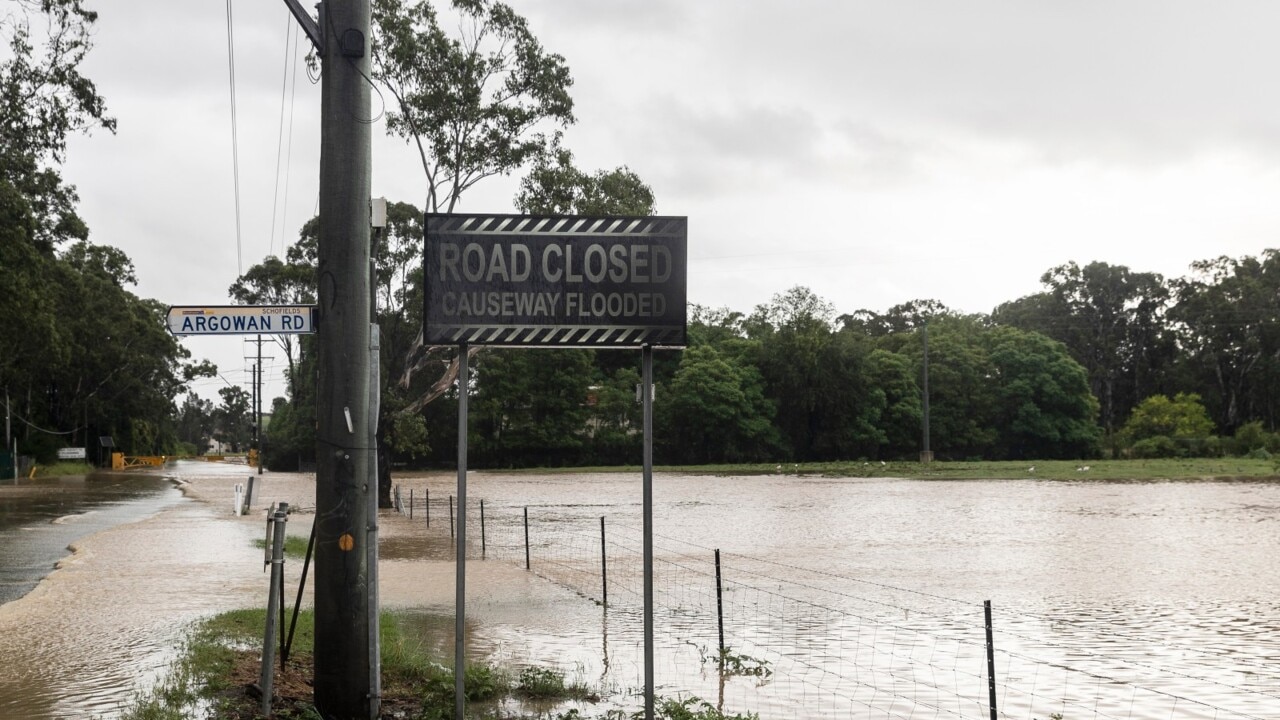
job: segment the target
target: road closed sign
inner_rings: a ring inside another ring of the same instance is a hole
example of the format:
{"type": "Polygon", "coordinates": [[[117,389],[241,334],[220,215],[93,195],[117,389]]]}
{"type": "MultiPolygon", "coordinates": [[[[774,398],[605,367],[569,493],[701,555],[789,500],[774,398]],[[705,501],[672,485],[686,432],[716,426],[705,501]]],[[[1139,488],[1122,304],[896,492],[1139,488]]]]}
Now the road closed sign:
{"type": "Polygon", "coordinates": [[[197,335],[284,334],[308,334],[316,332],[316,305],[269,305],[265,306],[172,306],[167,313],[167,326],[170,332],[178,336],[197,335]]]}
{"type": "Polygon", "coordinates": [[[687,217],[615,217],[430,214],[426,216],[424,336],[428,344],[471,344],[506,346],[637,347],[643,345],[682,347],[686,341],[687,217]]]}

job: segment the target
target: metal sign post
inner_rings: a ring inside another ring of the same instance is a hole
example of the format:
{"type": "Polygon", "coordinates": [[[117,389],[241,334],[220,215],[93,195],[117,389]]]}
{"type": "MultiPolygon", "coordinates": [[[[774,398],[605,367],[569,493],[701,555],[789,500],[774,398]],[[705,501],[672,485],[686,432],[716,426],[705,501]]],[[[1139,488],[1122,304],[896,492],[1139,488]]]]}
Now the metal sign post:
{"type": "Polygon", "coordinates": [[[467,345],[459,345],[459,369],[457,379],[459,389],[457,483],[458,503],[455,597],[456,608],[455,619],[455,720],[463,720],[465,704],[465,642],[464,637],[465,623],[466,535],[466,489],[469,364],[467,345]]]}
{"type": "Polygon", "coordinates": [[[655,684],[653,602],[653,552],[652,481],[653,446],[652,442],[653,426],[653,348],[646,344],[642,349],[643,460],[642,472],[643,538],[643,618],[645,685],[645,720],[654,720],[655,684]]]}

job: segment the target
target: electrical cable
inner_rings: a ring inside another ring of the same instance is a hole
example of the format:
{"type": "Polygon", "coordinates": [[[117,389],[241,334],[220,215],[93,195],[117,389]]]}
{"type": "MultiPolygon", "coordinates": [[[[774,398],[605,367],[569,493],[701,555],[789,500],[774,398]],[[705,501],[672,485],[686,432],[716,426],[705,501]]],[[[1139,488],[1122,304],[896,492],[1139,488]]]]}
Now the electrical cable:
{"type": "Polygon", "coordinates": [[[283,135],[284,131],[285,105],[287,87],[288,83],[290,51],[289,37],[293,30],[294,23],[291,16],[286,15],[286,31],[285,54],[282,73],[281,100],[280,118],[278,128],[276,165],[273,186],[273,203],[268,251],[269,255],[274,255],[275,229],[279,203],[279,199],[281,159],[284,143],[283,135]]]}
{"type": "Polygon", "coordinates": [[[228,41],[228,60],[231,116],[233,172],[236,236],[237,268],[237,275],[243,274],[242,263],[242,249],[239,172],[238,161],[238,143],[234,46],[233,17],[232,0],[226,0],[227,37],[228,41]]]}
{"type": "Polygon", "coordinates": [[[292,79],[290,93],[289,123],[285,165],[285,175],[283,205],[281,216],[281,256],[285,255],[285,236],[287,225],[287,214],[289,193],[292,143],[292,134],[296,96],[298,57],[297,49],[299,33],[295,32],[292,54],[292,79]]]}

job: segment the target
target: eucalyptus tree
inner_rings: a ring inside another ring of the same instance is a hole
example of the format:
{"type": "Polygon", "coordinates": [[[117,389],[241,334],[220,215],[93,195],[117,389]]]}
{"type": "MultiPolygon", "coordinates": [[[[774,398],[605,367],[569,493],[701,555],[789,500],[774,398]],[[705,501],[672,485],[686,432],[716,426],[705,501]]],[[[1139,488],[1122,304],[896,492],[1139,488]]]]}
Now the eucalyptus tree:
{"type": "Polygon", "coordinates": [[[1098,455],[1101,432],[1096,420],[1100,404],[1090,391],[1085,369],[1068,354],[1063,344],[1038,333],[1022,331],[1012,327],[997,327],[987,331],[983,338],[990,369],[991,425],[999,433],[995,454],[999,457],[1013,459],[1087,458],[1098,455]]]}
{"type": "Polygon", "coordinates": [[[645,216],[654,214],[656,201],[653,189],[625,165],[611,170],[599,170],[589,173],[578,168],[574,163],[572,151],[562,146],[557,138],[546,151],[538,155],[528,174],[522,179],[515,203],[520,212],[535,214],[622,215],[645,216]]]}
{"type": "Polygon", "coordinates": [[[1094,261],[1082,267],[1071,262],[1047,270],[1040,279],[1046,291],[997,306],[993,314],[994,322],[1036,331],[1063,342],[1072,356],[1087,370],[1091,390],[1100,402],[1100,423],[1109,435],[1114,432],[1133,406],[1149,394],[1165,390],[1176,353],[1174,336],[1168,329],[1166,315],[1170,298],[1169,288],[1160,274],[1131,271],[1128,267],[1094,261]]]}
{"type": "Polygon", "coordinates": [[[781,438],[773,422],[774,406],[764,395],[764,382],[757,369],[708,345],[700,345],[684,351],[677,370],[665,390],[666,399],[657,408],[656,436],[657,450],[665,462],[700,463],[758,462],[778,458],[781,448],[781,438]]]}
{"type": "Polygon", "coordinates": [[[551,133],[574,122],[571,75],[563,57],[545,50],[529,28],[526,20],[506,4],[489,0],[453,0],[451,10],[457,17],[458,35],[452,36],[443,28],[438,11],[426,0],[384,0],[374,5],[374,75],[394,100],[387,114],[387,130],[409,141],[418,154],[426,181],[425,207],[428,212],[453,212],[463,193],[486,177],[509,174],[548,150],[551,133]]]}
{"type": "MultiPolygon", "coordinates": [[[[298,252],[291,252],[285,261],[273,256],[268,256],[261,262],[252,266],[229,287],[228,295],[238,303],[246,305],[287,305],[314,304],[316,296],[315,264],[303,261],[298,252]]],[[[290,334],[272,334],[271,338],[286,356],[286,376],[291,396],[299,393],[297,366],[300,344],[297,338],[290,334]]],[[[315,232],[314,223],[309,223],[304,230],[315,232]]]]}
{"type": "Polygon", "coordinates": [[[1238,259],[1223,257],[1193,263],[1191,275],[1174,282],[1175,305],[1171,311],[1193,388],[1201,393],[1221,432],[1228,435],[1248,420],[1260,420],[1275,428],[1280,411],[1280,309],[1275,304],[1280,292],[1280,251],[1268,249],[1259,257],[1246,256],[1238,259]]]}
{"type": "Polygon", "coordinates": [[[247,447],[252,438],[251,394],[238,386],[228,386],[219,389],[218,393],[222,402],[214,410],[214,438],[224,443],[231,445],[233,450],[238,452],[247,447]]]}
{"type": "Polygon", "coordinates": [[[877,347],[868,354],[865,373],[875,399],[872,406],[882,409],[875,423],[879,431],[880,446],[874,454],[868,452],[868,456],[902,458],[914,456],[921,446],[923,402],[919,380],[921,376],[919,364],[906,355],[877,347]]]}
{"type": "Polygon", "coordinates": [[[791,456],[802,461],[836,459],[874,453],[885,441],[875,422],[883,410],[885,395],[875,393],[868,381],[865,364],[873,346],[862,334],[834,332],[835,307],[806,287],[798,286],[774,296],[770,302],[759,305],[743,324],[748,339],[755,343],[755,361],[764,380],[766,397],[777,407],[777,425],[791,456]]]}
{"type": "Polygon", "coordinates": [[[81,72],[81,65],[92,46],[93,25],[98,13],[87,9],[83,0],[6,0],[0,35],[8,46],[8,57],[0,63],[0,178],[9,182],[28,201],[35,224],[31,240],[46,256],[59,244],[70,239],[86,239],[89,231],[75,209],[78,197],[74,187],[65,184],[58,169],[65,160],[68,137],[100,128],[114,133],[116,121],[107,114],[106,105],[93,82],[81,72]]]}

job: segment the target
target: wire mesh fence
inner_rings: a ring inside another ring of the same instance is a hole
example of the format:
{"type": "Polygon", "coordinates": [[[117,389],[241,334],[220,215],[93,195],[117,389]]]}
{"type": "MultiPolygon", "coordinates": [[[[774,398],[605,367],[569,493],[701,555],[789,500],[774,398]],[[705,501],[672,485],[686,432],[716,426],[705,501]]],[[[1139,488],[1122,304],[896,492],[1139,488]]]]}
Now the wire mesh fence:
{"type": "MultiPolygon", "coordinates": [[[[867,581],[780,559],[717,551],[713,540],[700,544],[655,533],[653,566],[655,645],[659,695],[705,698],[724,712],[755,712],[762,718],[975,718],[1175,720],[1258,720],[1280,716],[1280,669],[1264,650],[1247,657],[1234,648],[1169,644],[1091,618],[1043,616],[995,606],[989,628],[982,604],[867,581]]],[[[582,672],[634,698],[643,683],[641,627],[643,606],[642,535],[636,512],[597,516],[590,505],[520,505],[475,499],[468,503],[468,558],[515,564],[601,608],[601,656],[582,672]]],[[[451,495],[419,485],[395,490],[396,511],[415,522],[414,533],[453,538],[458,510],[451,495]]]]}

